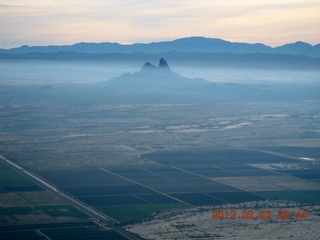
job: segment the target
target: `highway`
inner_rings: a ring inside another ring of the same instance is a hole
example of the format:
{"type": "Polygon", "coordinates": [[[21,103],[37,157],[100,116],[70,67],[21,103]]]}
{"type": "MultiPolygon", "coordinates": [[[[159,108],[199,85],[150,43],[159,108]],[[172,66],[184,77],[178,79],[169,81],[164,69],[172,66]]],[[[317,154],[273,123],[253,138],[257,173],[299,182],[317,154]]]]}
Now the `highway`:
{"type": "Polygon", "coordinates": [[[120,227],[114,226],[120,223],[116,220],[102,213],[97,210],[86,204],[69,194],[60,189],[56,186],[37,175],[27,170],[3,156],[0,154],[0,161],[7,165],[28,178],[50,192],[55,196],[65,201],[76,208],[93,218],[95,223],[99,225],[104,228],[110,228],[127,239],[132,240],[140,240],[142,239],[126,231],[120,227]]]}

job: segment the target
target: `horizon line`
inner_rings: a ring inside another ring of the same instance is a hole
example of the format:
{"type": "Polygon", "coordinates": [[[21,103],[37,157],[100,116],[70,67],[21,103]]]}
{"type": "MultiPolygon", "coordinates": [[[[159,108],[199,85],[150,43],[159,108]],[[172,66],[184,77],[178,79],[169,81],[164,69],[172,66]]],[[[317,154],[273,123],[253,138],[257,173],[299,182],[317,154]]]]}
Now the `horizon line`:
{"type": "Polygon", "coordinates": [[[0,48],[0,49],[4,50],[8,50],[15,49],[23,47],[49,47],[58,46],[56,47],[65,46],[72,46],[78,44],[99,44],[108,43],[117,44],[125,46],[128,46],[138,44],[146,45],[154,43],[168,42],[172,42],[177,40],[195,38],[199,38],[215,40],[220,40],[231,43],[241,43],[253,45],[257,44],[261,44],[266,46],[268,47],[275,48],[283,46],[289,44],[304,43],[314,47],[315,46],[319,45],[320,43],[314,44],[314,45],[304,41],[298,40],[294,42],[289,42],[282,45],[274,46],[274,47],[261,42],[256,42],[254,43],[242,41],[234,41],[226,40],[222,38],[217,38],[201,36],[186,36],[188,37],[174,38],[176,39],[166,40],[153,41],[145,42],[133,42],[127,43],[123,42],[105,41],[99,41],[95,42],[87,41],[81,41],[72,43],[60,44],[39,45],[32,45],[24,44],[16,47],[8,48],[0,48]]]}

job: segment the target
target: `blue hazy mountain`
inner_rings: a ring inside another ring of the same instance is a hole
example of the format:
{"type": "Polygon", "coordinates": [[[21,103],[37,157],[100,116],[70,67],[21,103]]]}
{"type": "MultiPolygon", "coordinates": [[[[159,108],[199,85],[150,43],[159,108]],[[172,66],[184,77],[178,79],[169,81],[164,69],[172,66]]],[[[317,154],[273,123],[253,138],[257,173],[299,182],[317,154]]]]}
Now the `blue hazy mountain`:
{"type": "Polygon", "coordinates": [[[109,81],[100,83],[98,88],[103,92],[106,99],[110,102],[135,103],[175,103],[199,103],[210,102],[218,100],[227,101],[235,101],[238,99],[242,99],[242,100],[254,98],[256,99],[265,97],[266,90],[265,86],[250,86],[245,84],[227,83],[212,83],[200,78],[191,79],[180,75],[174,72],[163,58],[161,58],[157,67],[149,62],[144,64],[140,71],[133,73],[125,73],[118,77],[110,79],[109,81]]]}
{"type": "Polygon", "coordinates": [[[192,92],[198,90],[203,89],[212,84],[202,79],[192,79],[181,76],[173,71],[171,69],[166,61],[162,58],[161,58],[157,67],[152,64],[148,62],[144,64],[140,71],[133,73],[126,73],[116,78],[114,78],[105,83],[104,84],[106,89],[111,93],[133,93],[137,94],[150,93],[172,93],[174,94],[182,91],[184,92],[188,91],[192,92]]]}
{"type": "Polygon", "coordinates": [[[106,42],[102,43],[78,43],[73,45],[53,46],[25,46],[9,49],[8,50],[0,49],[0,53],[12,53],[16,54],[37,53],[71,52],[92,54],[111,53],[131,53],[142,52],[151,54],[160,53],[164,53],[174,51],[186,53],[194,52],[201,53],[234,53],[238,54],[249,53],[278,53],[298,55],[305,55],[320,58],[320,44],[313,46],[307,43],[301,42],[292,43],[273,48],[269,46],[259,43],[254,44],[246,43],[231,42],[216,38],[194,37],[188,37],[169,41],[146,43],[147,44],[138,43],[125,45],[123,44],[106,42]]]}
{"type": "Polygon", "coordinates": [[[286,44],[282,46],[274,48],[274,51],[277,52],[277,51],[284,54],[301,55],[306,55],[315,57],[319,58],[320,56],[320,44],[313,46],[309,44],[304,42],[299,41],[295,43],[286,44]]]}
{"type": "Polygon", "coordinates": [[[183,65],[187,67],[192,66],[208,67],[249,68],[278,69],[311,70],[320,70],[320,58],[316,58],[305,55],[278,54],[266,53],[245,53],[241,54],[233,53],[226,53],[184,52],[170,51],[172,52],[160,53],[145,53],[141,52],[133,53],[105,53],[95,54],[72,52],[32,53],[17,54],[9,53],[0,53],[0,60],[9,60],[13,61],[18,60],[39,60],[62,61],[89,61],[102,62],[106,64],[122,64],[131,63],[140,64],[146,61],[158,61],[158,59],[164,57],[174,64],[183,65]]]}

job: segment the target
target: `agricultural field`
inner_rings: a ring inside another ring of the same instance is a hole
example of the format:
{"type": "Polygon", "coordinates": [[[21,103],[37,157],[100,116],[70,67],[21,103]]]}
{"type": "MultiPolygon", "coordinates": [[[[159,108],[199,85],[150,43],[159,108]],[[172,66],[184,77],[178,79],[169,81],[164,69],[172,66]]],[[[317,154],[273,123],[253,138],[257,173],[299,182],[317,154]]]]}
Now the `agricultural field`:
{"type": "Polygon", "coordinates": [[[70,222],[66,223],[56,223],[34,224],[23,225],[13,226],[0,226],[1,238],[7,240],[12,239],[25,240],[23,239],[32,240],[60,239],[99,239],[97,240],[108,239],[122,240],[127,239],[111,230],[103,230],[95,224],[91,222],[70,222]]]}
{"type": "Polygon", "coordinates": [[[43,189],[27,178],[9,167],[0,162],[0,194],[3,193],[8,193],[18,191],[26,191],[30,192],[37,191],[43,191],[43,189]]]}
{"type": "Polygon", "coordinates": [[[110,229],[109,230],[103,229],[91,220],[89,216],[55,196],[50,192],[44,189],[23,175],[7,166],[2,163],[0,163],[0,230],[1,239],[41,240],[52,239],[86,239],[90,238],[99,239],[119,239],[117,240],[127,239],[110,229]]]}
{"type": "MultiPolygon", "coordinates": [[[[85,203],[94,207],[123,224],[146,218],[155,213],[165,209],[186,208],[197,206],[203,206],[269,200],[283,200],[313,203],[319,202],[320,183],[311,179],[300,178],[294,175],[298,171],[270,169],[263,169],[251,166],[250,164],[296,163],[298,160],[252,150],[219,149],[219,150],[183,151],[160,151],[140,156],[155,163],[150,165],[130,166],[96,167],[49,171],[38,171],[39,175],[44,176],[51,182],[85,203]]],[[[301,174],[308,172],[316,174],[315,170],[302,170],[301,174]]]]}

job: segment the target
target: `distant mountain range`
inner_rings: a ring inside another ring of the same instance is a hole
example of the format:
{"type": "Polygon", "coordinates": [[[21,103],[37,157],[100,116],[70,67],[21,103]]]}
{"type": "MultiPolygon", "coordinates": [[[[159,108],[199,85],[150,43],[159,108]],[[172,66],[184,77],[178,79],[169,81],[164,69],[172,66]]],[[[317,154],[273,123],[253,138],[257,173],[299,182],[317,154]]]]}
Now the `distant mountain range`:
{"type": "Polygon", "coordinates": [[[0,54],[19,54],[42,53],[47,53],[70,52],[86,54],[127,53],[128,54],[141,52],[149,54],[157,54],[166,53],[174,51],[184,53],[224,53],[243,54],[256,53],[279,54],[304,55],[316,58],[320,58],[320,44],[315,45],[313,46],[307,43],[301,42],[292,43],[273,48],[269,46],[259,43],[255,44],[231,42],[216,38],[194,37],[189,37],[187,38],[183,38],[171,41],[155,42],[145,44],[139,43],[125,45],[123,44],[107,42],[101,43],[78,43],[73,45],[53,46],[23,46],[6,50],[7,49],[0,49],[0,54]]]}
{"type": "Polygon", "coordinates": [[[171,51],[173,52],[161,53],[144,53],[140,52],[136,53],[109,53],[95,54],[71,52],[36,53],[15,54],[11,53],[0,53],[0,60],[8,61],[9,60],[35,60],[58,61],[66,61],[103,62],[106,64],[121,64],[126,63],[133,64],[137,66],[146,61],[156,61],[161,58],[165,58],[175,65],[182,65],[186,67],[217,67],[256,68],[271,69],[306,70],[320,70],[320,58],[316,58],[304,55],[300,55],[261,53],[246,53],[242,54],[230,53],[195,53],[171,51]]]}
{"type": "Polygon", "coordinates": [[[5,50],[0,48],[0,60],[27,60],[82,61],[101,61],[120,64],[126,62],[141,64],[141,62],[150,61],[156,61],[161,58],[165,58],[174,64],[183,64],[184,66],[221,67],[238,67],[282,69],[320,70],[320,44],[314,46],[302,42],[298,42],[273,48],[263,44],[235,43],[217,39],[198,37],[190,37],[164,42],[157,42],[145,44],[134,44],[124,45],[116,43],[78,43],[73,45],[57,46],[36,46],[32,47],[26,46],[5,50]]]}

